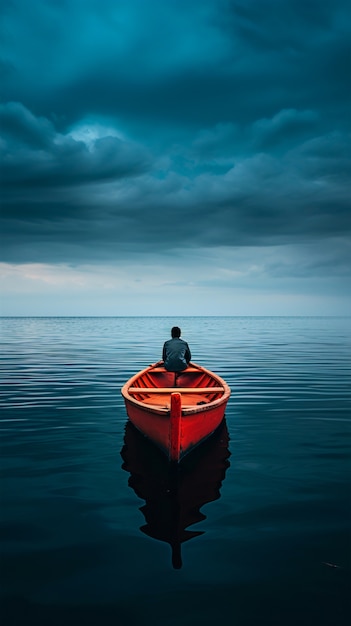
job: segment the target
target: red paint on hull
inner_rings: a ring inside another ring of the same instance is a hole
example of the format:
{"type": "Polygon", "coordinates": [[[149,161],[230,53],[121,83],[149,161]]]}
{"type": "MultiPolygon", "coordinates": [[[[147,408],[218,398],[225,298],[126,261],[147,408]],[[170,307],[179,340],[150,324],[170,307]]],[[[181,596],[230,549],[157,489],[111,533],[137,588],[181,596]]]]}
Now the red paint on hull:
{"type": "Polygon", "coordinates": [[[181,424],[182,418],[181,397],[180,393],[172,393],[171,396],[170,419],[170,435],[169,452],[170,460],[178,462],[179,460],[181,440],[181,424]]]}

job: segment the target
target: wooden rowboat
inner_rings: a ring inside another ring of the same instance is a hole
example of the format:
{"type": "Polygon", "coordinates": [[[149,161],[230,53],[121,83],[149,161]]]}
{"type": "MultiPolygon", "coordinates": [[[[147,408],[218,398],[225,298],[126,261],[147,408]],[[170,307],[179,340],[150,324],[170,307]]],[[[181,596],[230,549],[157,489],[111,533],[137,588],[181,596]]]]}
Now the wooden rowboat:
{"type": "Polygon", "coordinates": [[[139,372],[129,379],[122,388],[121,392],[124,399],[128,416],[131,422],[146,436],[162,449],[171,461],[179,462],[185,455],[214,432],[223,419],[225,410],[230,394],[230,389],[226,382],[219,376],[201,366],[191,362],[185,371],[177,373],[168,372],[164,367],[162,362],[158,362],[139,372]]]}

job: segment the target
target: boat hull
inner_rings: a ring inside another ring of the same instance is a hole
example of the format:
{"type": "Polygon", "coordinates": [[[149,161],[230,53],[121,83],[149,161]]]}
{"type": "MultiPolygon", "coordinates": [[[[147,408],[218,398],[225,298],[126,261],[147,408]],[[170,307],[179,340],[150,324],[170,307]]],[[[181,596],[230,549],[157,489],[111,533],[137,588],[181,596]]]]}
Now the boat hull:
{"type": "MultiPolygon", "coordinates": [[[[218,376],[207,370],[193,364],[187,380],[186,372],[181,374],[181,390],[178,394],[174,386],[167,395],[167,388],[152,388],[148,395],[148,388],[141,386],[139,395],[137,399],[129,393],[128,389],[135,389],[135,385],[144,385],[146,379],[149,386],[155,382],[150,383],[149,368],[134,377],[123,387],[122,391],[128,416],[134,426],[157,445],[168,457],[170,461],[178,462],[187,454],[212,434],[222,422],[230,392],[228,385],[218,376]],[[159,405],[154,398],[159,390],[166,397],[162,405],[158,396],[159,405]],[[205,393],[209,385],[218,390],[221,384],[222,392],[205,393]],[[201,373],[202,386],[193,386],[200,378],[201,373]],[[179,406],[179,416],[176,409],[172,409],[172,403],[179,406]],[[199,401],[192,405],[189,397],[199,401]],[[196,371],[200,372],[199,376],[195,376],[196,371]],[[151,391],[156,392],[152,396],[151,391]]],[[[161,385],[165,384],[161,378],[161,385]]],[[[157,372],[162,370],[159,366],[157,372]]]]}
{"type": "Polygon", "coordinates": [[[156,413],[148,407],[142,408],[138,407],[127,400],[125,401],[127,413],[130,420],[139,430],[156,444],[173,460],[179,461],[186,454],[212,434],[221,423],[224,417],[226,404],[215,408],[186,416],[182,416],[180,422],[180,439],[179,454],[172,457],[170,450],[172,443],[172,432],[170,415],[161,415],[156,413]]]}

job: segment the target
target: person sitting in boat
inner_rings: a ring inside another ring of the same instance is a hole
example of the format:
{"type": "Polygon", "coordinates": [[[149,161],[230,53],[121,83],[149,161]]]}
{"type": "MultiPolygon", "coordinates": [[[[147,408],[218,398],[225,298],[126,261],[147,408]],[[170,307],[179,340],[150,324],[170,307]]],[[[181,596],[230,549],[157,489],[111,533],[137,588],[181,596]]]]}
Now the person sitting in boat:
{"type": "Polygon", "coordinates": [[[162,357],[164,362],[164,366],[168,371],[175,372],[179,372],[186,369],[191,359],[191,353],[187,342],[186,342],[180,338],[181,329],[176,326],[171,329],[171,334],[172,338],[164,343],[162,357]]]}

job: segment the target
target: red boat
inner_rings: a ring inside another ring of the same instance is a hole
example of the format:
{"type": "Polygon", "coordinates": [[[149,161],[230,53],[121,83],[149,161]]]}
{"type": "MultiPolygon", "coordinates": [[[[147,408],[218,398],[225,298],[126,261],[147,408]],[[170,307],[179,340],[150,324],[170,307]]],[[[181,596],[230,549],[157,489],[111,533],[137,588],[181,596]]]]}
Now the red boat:
{"type": "Polygon", "coordinates": [[[225,410],[230,394],[230,389],[226,382],[219,376],[201,366],[191,362],[186,370],[178,373],[168,372],[160,361],[139,372],[126,382],[121,391],[125,401],[127,413],[131,422],[145,435],[163,450],[171,461],[179,462],[184,456],[213,433],[223,420],[225,410]]]}

